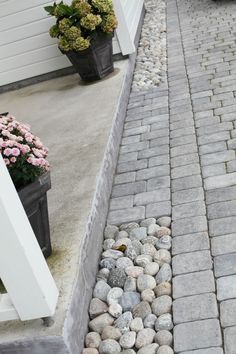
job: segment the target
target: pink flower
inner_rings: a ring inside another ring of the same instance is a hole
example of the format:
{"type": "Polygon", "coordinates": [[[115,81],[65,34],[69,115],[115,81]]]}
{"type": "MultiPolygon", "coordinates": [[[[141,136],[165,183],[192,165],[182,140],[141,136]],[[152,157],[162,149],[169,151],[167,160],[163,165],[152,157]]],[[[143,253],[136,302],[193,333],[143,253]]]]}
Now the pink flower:
{"type": "Polygon", "coordinates": [[[14,163],[16,162],[16,158],[15,157],[11,157],[10,160],[13,164],[14,163]]]}
{"type": "Polygon", "coordinates": [[[12,149],[8,148],[7,148],[3,151],[4,155],[9,156],[11,155],[12,151],[12,149]]]}
{"type": "Polygon", "coordinates": [[[20,154],[20,150],[17,148],[13,148],[12,151],[12,155],[15,156],[19,156],[20,154]]]}
{"type": "Polygon", "coordinates": [[[25,138],[28,143],[32,143],[33,139],[31,137],[27,137],[25,138]]]}

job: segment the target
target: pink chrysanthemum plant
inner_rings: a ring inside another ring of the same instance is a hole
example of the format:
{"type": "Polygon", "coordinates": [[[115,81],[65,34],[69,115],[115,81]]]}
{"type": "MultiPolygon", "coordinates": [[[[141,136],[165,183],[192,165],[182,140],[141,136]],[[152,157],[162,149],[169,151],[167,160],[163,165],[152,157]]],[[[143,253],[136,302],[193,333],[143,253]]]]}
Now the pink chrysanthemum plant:
{"type": "Polygon", "coordinates": [[[13,115],[0,115],[0,151],[16,188],[18,189],[33,182],[41,175],[49,170],[49,164],[46,158],[48,154],[48,149],[42,143],[39,138],[31,133],[29,125],[18,122],[13,115]]]}

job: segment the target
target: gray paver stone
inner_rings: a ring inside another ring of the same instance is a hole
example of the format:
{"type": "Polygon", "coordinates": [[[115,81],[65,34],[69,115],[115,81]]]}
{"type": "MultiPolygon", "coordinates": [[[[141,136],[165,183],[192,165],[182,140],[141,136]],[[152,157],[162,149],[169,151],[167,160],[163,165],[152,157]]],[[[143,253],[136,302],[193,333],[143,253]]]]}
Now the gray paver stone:
{"type": "Polygon", "coordinates": [[[185,351],[184,353],[182,352],[179,354],[224,354],[223,351],[223,349],[218,347],[219,348],[215,347],[213,348],[212,346],[212,348],[196,350],[192,351],[187,351],[187,352],[185,351]]]}
{"type": "Polygon", "coordinates": [[[171,205],[170,201],[166,201],[157,203],[149,204],[148,204],[146,208],[146,218],[152,217],[156,217],[156,218],[164,216],[170,216],[171,214],[171,205]]]}
{"type": "Polygon", "coordinates": [[[114,184],[120,184],[132,182],[136,182],[135,181],[136,172],[126,172],[128,173],[119,174],[115,176],[114,184]]]}
{"type": "Polygon", "coordinates": [[[202,166],[202,172],[203,178],[205,178],[213,176],[221,175],[226,174],[226,168],[224,163],[218,163],[220,164],[215,164],[207,166],[202,166]]]}
{"type": "Polygon", "coordinates": [[[236,297],[236,275],[232,275],[230,276],[218,278],[216,283],[217,285],[217,299],[220,301],[233,298],[236,297]]]}
{"type": "Polygon", "coordinates": [[[127,162],[123,163],[119,163],[117,166],[117,173],[122,173],[127,172],[134,171],[142,169],[147,168],[148,162],[146,159],[141,159],[143,160],[131,161],[128,164],[127,162]]]}
{"type": "Polygon", "coordinates": [[[226,235],[212,238],[211,243],[211,245],[212,255],[215,256],[223,254],[231,253],[232,252],[236,252],[236,234],[228,234],[230,235],[226,235]]]}
{"type": "Polygon", "coordinates": [[[152,191],[161,188],[166,188],[170,187],[170,176],[164,176],[162,177],[158,177],[150,179],[147,182],[147,191],[152,191]]]}
{"type": "Polygon", "coordinates": [[[206,250],[205,250],[193,252],[188,253],[184,253],[177,255],[173,257],[172,262],[173,275],[177,275],[187,273],[193,272],[210,269],[212,268],[212,261],[210,251],[206,250]]]}
{"type": "Polygon", "coordinates": [[[214,318],[218,317],[218,308],[215,294],[210,293],[208,294],[204,294],[187,297],[179,298],[181,299],[176,299],[173,303],[173,316],[174,324],[179,324],[179,323],[196,321],[205,319],[214,318]]]}
{"type": "Polygon", "coordinates": [[[189,164],[189,165],[172,168],[171,173],[171,175],[173,179],[178,178],[200,174],[200,168],[199,163],[192,163],[194,164],[189,164]]]}
{"type": "Polygon", "coordinates": [[[217,319],[208,319],[206,320],[198,321],[181,324],[175,326],[174,331],[174,348],[176,352],[199,349],[204,348],[208,348],[212,346],[222,346],[222,341],[221,332],[219,322],[217,319]]]}
{"type": "Polygon", "coordinates": [[[200,175],[196,175],[192,176],[189,176],[172,180],[172,191],[175,192],[181,190],[189,189],[194,188],[201,187],[202,185],[202,179],[200,175]]]}
{"type": "Polygon", "coordinates": [[[111,199],[110,202],[110,210],[114,210],[118,209],[129,208],[133,207],[133,201],[134,197],[132,196],[126,196],[124,197],[120,197],[111,199]]]}
{"type": "Polygon", "coordinates": [[[194,144],[192,140],[190,143],[185,145],[181,144],[178,145],[180,146],[171,147],[170,151],[171,157],[179,156],[188,154],[189,153],[196,153],[197,151],[197,146],[195,142],[194,144]]]}
{"type": "Polygon", "coordinates": [[[107,219],[108,224],[110,224],[119,225],[119,224],[127,222],[140,221],[145,218],[145,207],[141,206],[137,207],[135,207],[126,209],[111,211],[109,212],[108,217],[108,221],[107,219]]]}
{"type": "Polygon", "coordinates": [[[214,260],[214,268],[215,276],[217,277],[235,274],[236,272],[236,253],[229,253],[231,254],[220,255],[215,257],[214,260]]]}
{"type": "Polygon", "coordinates": [[[231,216],[233,217],[229,217],[218,219],[210,220],[209,223],[209,233],[211,237],[223,235],[230,234],[235,232],[236,218],[236,216],[231,216]]]}
{"type": "Polygon", "coordinates": [[[209,270],[205,271],[204,271],[187,274],[177,276],[173,278],[173,298],[176,299],[185,296],[195,295],[208,292],[214,292],[215,290],[215,283],[214,279],[213,272],[209,270]]]}
{"type": "Polygon", "coordinates": [[[230,161],[235,159],[235,152],[232,150],[226,150],[224,151],[219,152],[216,154],[217,153],[206,154],[200,157],[201,161],[202,166],[218,164],[218,163],[230,161]]]}
{"type": "Polygon", "coordinates": [[[206,218],[205,216],[196,216],[198,217],[194,217],[177,220],[172,223],[172,235],[175,236],[185,235],[189,233],[207,231],[208,228],[206,218]]]}
{"type": "Polygon", "coordinates": [[[207,204],[216,203],[218,202],[232,200],[234,195],[236,195],[236,186],[230,186],[232,187],[228,187],[220,189],[211,190],[206,192],[206,202],[207,204]]]}
{"type": "Polygon", "coordinates": [[[137,171],[136,175],[136,179],[137,181],[150,179],[151,178],[162,176],[168,176],[170,172],[170,168],[169,165],[162,165],[160,166],[152,167],[145,169],[137,171]]]}
{"type": "Polygon", "coordinates": [[[236,299],[231,299],[233,300],[227,300],[220,303],[220,318],[221,324],[223,328],[236,325],[236,299]]]}
{"type": "Polygon", "coordinates": [[[187,217],[195,216],[206,215],[206,209],[204,201],[194,201],[194,202],[178,205],[174,206],[172,209],[172,220],[176,220],[187,217]]]}
{"type": "Polygon", "coordinates": [[[219,142],[203,145],[199,147],[199,154],[201,155],[213,153],[220,151],[226,150],[227,149],[226,142],[222,141],[220,142],[219,142]]]}
{"type": "MultiPolygon", "coordinates": [[[[189,234],[184,236],[174,237],[172,241],[172,254],[175,255],[188,252],[204,250],[205,249],[209,249],[209,240],[208,233],[206,232],[201,232],[203,233],[199,233],[189,234]]],[[[214,240],[216,239],[215,237],[214,240]]]]}
{"type": "Polygon", "coordinates": [[[206,178],[204,182],[205,188],[207,190],[226,187],[231,186],[236,184],[236,173],[230,173],[228,174],[211,177],[206,178]]]}
{"type": "Polygon", "coordinates": [[[216,219],[225,217],[230,216],[236,215],[236,200],[230,200],[232,201],[227,201],[223,202],[215,203],[208,206],[207,214],[209,219],[216,219]]]}
{"type": "Polygon", "coordinates": [[[118,197],[130,195],[140,193],[146,191],[146,182],[144,181],[140,181],[138,182],[128,183],[116,185],[113,188],[112,193],[112,197],[118,197]]]}
{"type": "Polygon", "coordinates": [[[168,188],[161,188],[163,189],[151,191],[138,194],[135,195],[134,200],[134,205],[144,205],[152,203],[159,202],[163,201],[170,200],[170,189],[168,188]]]}
{"type": "Polygon", "coordinates": [[[204,200],[204,195],[202,186],[198,188],[195,188],[183,190],[175,192],[172,193],[172,205],[179,205],[192,202],[204,200]]]}
{"type": "Polygon", "coordinates": [[[232,327],[224,330],[224,342],[225,354],[233,354],[235,353],[236,343],[236,327],[232,327]]]}

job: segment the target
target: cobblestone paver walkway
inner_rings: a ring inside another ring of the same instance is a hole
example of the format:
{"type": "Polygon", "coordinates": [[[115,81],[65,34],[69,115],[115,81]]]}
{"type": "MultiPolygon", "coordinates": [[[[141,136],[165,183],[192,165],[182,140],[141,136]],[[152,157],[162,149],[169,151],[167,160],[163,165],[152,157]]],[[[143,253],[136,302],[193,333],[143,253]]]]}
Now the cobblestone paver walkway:
{"type": "Polygon", "coordinates": [[[232,0],[219,1],[203,0],[167,0],[167,14],[168,82],[153,90],[131,93],[116,176],[113,189],[108,223],[115,224],[166,215],[172,215],[172,243],[173,293],[174,349],[176,353],[195,354],[236,354],[236,161],[235,157],[236,141],[236,3],[232,0]]]}

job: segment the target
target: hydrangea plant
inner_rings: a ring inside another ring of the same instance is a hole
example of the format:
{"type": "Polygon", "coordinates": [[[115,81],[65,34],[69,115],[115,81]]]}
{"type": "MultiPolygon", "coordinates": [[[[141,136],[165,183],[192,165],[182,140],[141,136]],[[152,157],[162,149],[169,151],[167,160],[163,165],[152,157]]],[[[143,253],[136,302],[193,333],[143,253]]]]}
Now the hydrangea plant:
{"type": "Polygon", "coordinates": [[[18,122],[13,115],[0,115],[0,151],[16,188],[19,188],[35,181],[42,174],[49,170],[49,164],[46,158],[48,154],[48,150],[42,143],[39,138],[31,133],[29,125],[18,122]]]}
{"type": "Polygon", "coordinates": [[[45,9],[50,15],[56,17],[56,24],[51,27],[49,31],[51,37],[59,39],[59,47],[64,53],[72,50],[77,51],[81,51],[87,49],[91,44],[91,42],[97,33],[103,33],[109,35],[113,34],[114,31],[117,26],[117,20],[114,11],[112,0],[73,0],[70,5],[64,4],[62,0],[59,4],[55,3],[51,6],[46,6],[45,9]]]}

